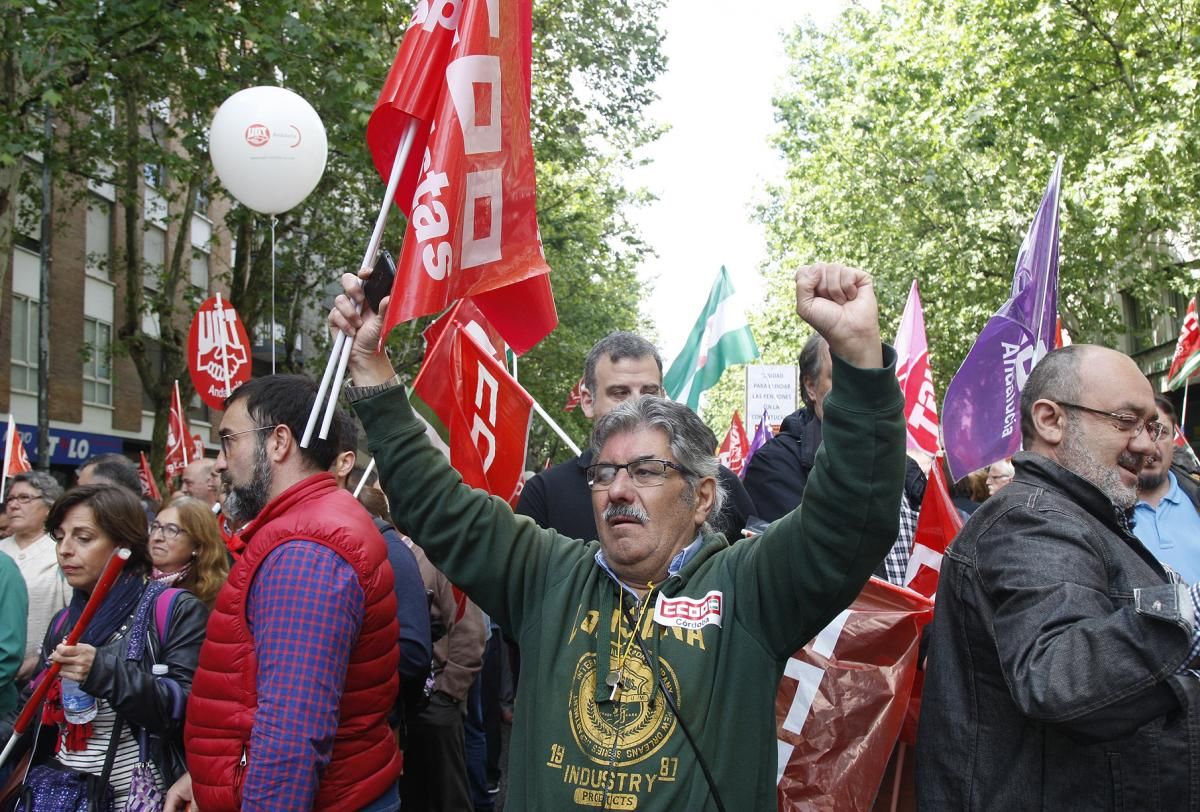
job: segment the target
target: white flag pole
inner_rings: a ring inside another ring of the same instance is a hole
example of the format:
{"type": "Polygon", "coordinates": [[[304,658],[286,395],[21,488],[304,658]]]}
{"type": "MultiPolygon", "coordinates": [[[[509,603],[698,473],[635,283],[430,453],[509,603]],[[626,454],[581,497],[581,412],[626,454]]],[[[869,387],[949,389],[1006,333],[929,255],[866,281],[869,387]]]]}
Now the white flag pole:
{"type": "Polygon", "coordinates": [[[360,479],[360,480],[353,493],[354,498],[358,498],[375,467],[375,459],[372,457],[369,462],[360,479]]]}
{"type": "MultiPolygon", "coordinates": [[[[301,447],[308,447],[318,417],[328,395],[326,412],[319,436],[323,439],[327,438],[329,428],[343,380],[351,346],[345,334],[339,331],[334,343],[301,443],[301,447]],[[331,377],[334,383],[330,387],[331,377]]],[[[416,119],[411,119],[403,136],[395,157],[375,226],[364,255],[361,268],[371,268],[378,249],[402,171],[414,142],[418,123],[416,119]]]]}
{"type": "Polygon", "coordinates": [[[231,395],[230,377],[227,350],[225,312],[223,308],[221,293],[217,291],[216,296],[217,311],[214,326],[219,334],[218,344],[221,353],[225,384],[225,399],[231,395]]]}
{"type": "Polygon", "coordinates": [[[182,435],[181,440],[181,445],[185,467],[190,464],[188,453],[188,445],[192,439],[189,435],[190,429],[187,424],[178,384],[177,378],[174,382],[174,392],[175,404],[178,408],[179,420],[179,427],[182,435]]]}
{"type": "Polygon", "coordinates": [[[548,414],[538,402],[534,399],[533,406],[535,411],[547,424],[566,444],[577,456],[581,454],[581,450],[566,433],[548,414]]]}
{"type": "Polygon", "coordinates": [[[6,482],[8,476],[9,466],[11,461],[10,457],[12,448],[12,442],[15,431],[15,426],[12,413],[10,411],[5,436],[5,447],[3,461],[3,468],[0,472],[0,503],[4,498],[6,482]]]}

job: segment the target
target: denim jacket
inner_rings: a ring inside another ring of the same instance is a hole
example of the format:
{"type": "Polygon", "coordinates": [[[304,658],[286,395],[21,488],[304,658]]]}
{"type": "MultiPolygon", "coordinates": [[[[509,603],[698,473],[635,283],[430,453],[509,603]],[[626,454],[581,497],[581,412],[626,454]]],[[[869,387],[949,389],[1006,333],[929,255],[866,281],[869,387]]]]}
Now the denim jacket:
{"type": "Polygon", "coordinates": [[[1129,531],[1125,518],[1094,485],[1039,454],[1021,453],[1014,458],[1015,479],[971,516],[943,560],[929,650],[917,755],[917,790],[921,810],[1039,810],[1200,809],[1200,679],[1177,674],[1189,656],[1195,612],[1185,585],[1177,583],[1129,531]]]}

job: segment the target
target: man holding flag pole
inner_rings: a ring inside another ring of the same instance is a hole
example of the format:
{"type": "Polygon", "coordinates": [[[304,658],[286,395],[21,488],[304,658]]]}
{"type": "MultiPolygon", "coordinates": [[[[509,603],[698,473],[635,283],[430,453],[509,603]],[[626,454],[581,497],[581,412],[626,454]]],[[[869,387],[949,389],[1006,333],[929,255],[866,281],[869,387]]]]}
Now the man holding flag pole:
{"type": "Polygon", "coordinates": [[[868,275],[839,265],[803,268],[797,275],[797,313],[825,336],[831,352],[833,385],[825,403],[824,444],[809,481],[805,507],[774,524],[751,544],[730,545],[705,527],[721,502],[711,433],[688,408],[659,398],[639,398],[616,408],[595,426],[588,479],[600,540],[580,545],[513,515],[504,502],[465,486],[429,441],[385,355],[377,350],[385,321],[366,304],[357,277],[346,278],[329,322],[354,340],[349,368],[355,382],[354,407],[363,421],[395,518],[440,568],[519,642],[524,663],[510,758],[509,803],[520,809],[610,808],[675,809],[774,808],[777,755],[772,702],[787,659],[852,600],[895,539],[904,457],[902,403],[894,372],[894,352],[880,343],[874,294],[868,275]]]}

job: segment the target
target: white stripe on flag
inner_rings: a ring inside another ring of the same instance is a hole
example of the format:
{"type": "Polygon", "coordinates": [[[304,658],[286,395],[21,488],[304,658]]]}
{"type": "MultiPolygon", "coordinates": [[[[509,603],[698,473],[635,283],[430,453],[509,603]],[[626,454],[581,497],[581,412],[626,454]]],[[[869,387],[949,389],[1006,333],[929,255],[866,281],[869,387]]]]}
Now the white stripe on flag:
{"type": "Polygon", "coordinates": [[[942,561],[943,555],[928,547],[923,544],[914,544],[909,560],[904,579],[906,586],[911,584],[922,565],[939,572],[942,561]]]}

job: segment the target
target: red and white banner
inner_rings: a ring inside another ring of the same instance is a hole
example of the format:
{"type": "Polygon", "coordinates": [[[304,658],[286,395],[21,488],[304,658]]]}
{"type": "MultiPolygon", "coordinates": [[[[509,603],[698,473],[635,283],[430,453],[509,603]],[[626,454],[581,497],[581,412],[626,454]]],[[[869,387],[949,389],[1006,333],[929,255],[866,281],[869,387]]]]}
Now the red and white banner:
{"type": "Polygon", "coordinates": [[[231,392],[251,378],[251,344],[245,328],[233,307],[227,304],[219,293],[201,304],[191,323],[188,344],[188,368],[196,391],[205,404],[216,410],[223,410],[225,400],[231,392]]]}
{"type": "Polygon", "coordinates": [[[718,452],[718,461],[740,478],[744,469],[749,451],[750,443],[738,411],[736,409],[733,414],[730,427],[718,452]]]}
{"type": "Polygon", "coordinates": [[[152,474],[150,465],[144,452],[139,452],[140,458],[139,469],[138,471],[142,489],[142,494],[156,501],[161,501],[161,496],[156,483],[152,474]]]}
{"type": "Polygon", "coordinates": [[[867,810],[872,806],[904,719],[917,664],[920,630],[932,617],[932,604],[926,597],[872,577],[857,599],[787,663],[776,698],[778,756],[777,788],[778,808],[781,812],[867,810]]]}
{"type": "Polygon", "coordinates": [[[576,383],[569,393],[567,401],[564,405],[563,410],[569,412],[577,408],[582,401],[582,390],[584,382],[582,377],[576,383]]]}
{"type": "Polygon", "coordinates": [[[462,302],[426,330],[427,352],[413,388],[412,405],[426,419],[451,463],[468,485],[486,490],[508,501],[518,490],[525,462],[527,438],[533,403],[532,397],[511,377],[500,360],[505,353],[490,340],[492,329],[471,302],[462,302]]]}
{"type": "Polygon", "coordinates": [[[962,519],[952,501],[943,472],[940,458],[935,458],[931,467],[914,534],[913,548],[911,552],[905,577],[906,586],[932,599],[936,593],[942,558],[946,550],[963,525],[962,519]]]}
{"type": "Polygon", "coordinates": [[[929,359],[923,312],[916,279],[912,284],[895,342],[897,357],[897,375],[901,389],[904,393],[908,448],[936,455],[940,445],[937,404],[929,359]]]}
{"type": "Polygon", "coordinates": [[[24,444],[18,431],[12,414],[10,413],[7,424],[5,439],[4,464],[2,477],[9,477],[21,473],[31,471],[32,469],[24,444]]]}
{"type": "Polygon", "coordinates": [[[167,480],[179,475],[195,456],[193,437],[188,426],[186,415],[181,402],[178,382],[176,381],[173,388],[168,424],[165,463],[167,480]]]}
{"type": "Polygon", "coordinates": [[[469,296],[518,354],[527,351],[558,324],[536,221],[536,189],[529,123],[530,0],[421,0],[368,124],[367,141],[377,170],[387,179],[404,132],[415,118],[417,134],[394,200],[408,218],[385,328],[441,310],[469,296]]]}
{"type": "Polygon", "coordinates": [[[1200,366],[1200,322],[1197,317],[1197,300],[1193,296],[1188,305],[1167,378],[1167,388],[1174,389],[1183,384],[1200,366]]]}

